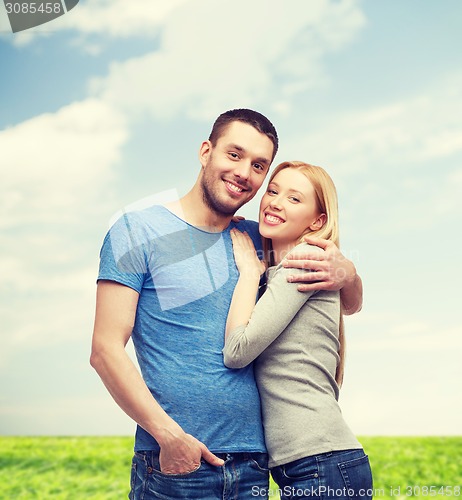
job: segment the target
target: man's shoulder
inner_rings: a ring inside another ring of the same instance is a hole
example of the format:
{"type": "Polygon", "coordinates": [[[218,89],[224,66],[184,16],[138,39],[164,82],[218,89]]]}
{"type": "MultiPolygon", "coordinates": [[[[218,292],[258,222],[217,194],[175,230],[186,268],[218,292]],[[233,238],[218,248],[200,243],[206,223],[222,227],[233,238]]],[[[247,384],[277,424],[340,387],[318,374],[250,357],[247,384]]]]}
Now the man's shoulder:
{"type": "Polygon", "coordinates": [[[258,233],[258,229],[259,227],[258,222],[251,220],[243,220],[236,223],[235,227],[240,230],[243,231],[247,231],[247,232],[251,231],[255,233],[258,233]]]}
{"type": "Polygon", "coordinates": [[[114,221],[106,235],[105,241],[110,241],[113,246],[118,245],[126,251],[134,246],[146,245],[155,238],[161,235],[167,234],[172,231],[171,217],[174,217],[163,206],[152,206],[139,210],[133,210],[125,212],[121,212],[113,218],[114,221]]]}
{"type": "Polygon", "coordinates": [[[160,205],[153,205],[142,209],[132,210],[120,214],[120,217],[124,217],[133,222],[143,223],[154,220],[160,220],[171,217],[172,215],[166,208],[160,205]]]}
{"type": "Polygon", "coordinates": [[[258,222],[250,220],[244,220],[234,223],[234,227],[236,227],[239,231],[243,232],[247,232],[252,239],[254,245],[257,250],[262,250],[262,241],[261,237],[259,233],[259,226],[258,222]]]}
{"type": "Polygon", "coordinates": [[[143,209],[137,210],[132,210],[124,212],[122,211],[115,215],[112,227],[114,230],[118,226],[128,226],[134,229],[137,228],[155,227],[163,224],[167,221],[170,221],[174,216],[164,207],[160,205],[154,205],[143,209]]]}

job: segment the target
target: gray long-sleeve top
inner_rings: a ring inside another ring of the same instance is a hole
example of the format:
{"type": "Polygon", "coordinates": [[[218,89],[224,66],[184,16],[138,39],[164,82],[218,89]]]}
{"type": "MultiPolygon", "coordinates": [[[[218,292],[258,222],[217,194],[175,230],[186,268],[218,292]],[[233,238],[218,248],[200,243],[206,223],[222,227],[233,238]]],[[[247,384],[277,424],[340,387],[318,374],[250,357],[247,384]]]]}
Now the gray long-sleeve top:
{"type": "MultiPolygon", "coordinates": [[[[261,396],[265,437],[271,467],[316,454],[338,450],[357,449],[362,447],[343,419],[338,402],[339,389],[335,381],[335,375],[338,358],[338,338],[340,314],[340,292],[324,291],[302,293],[297,290],[297,284],[287,282],[286,276],[298,271],[291,269],[286,269],[279,265],[268,269],[268,287],[256,305],[247,326],[238,327],[229,334],[224,347],[224,364],[230,368],[241,368],[256,359],[255,366],[256,379],[261,396]]],[[[297,248],[307,245],[303,242],[297,248]]]]}

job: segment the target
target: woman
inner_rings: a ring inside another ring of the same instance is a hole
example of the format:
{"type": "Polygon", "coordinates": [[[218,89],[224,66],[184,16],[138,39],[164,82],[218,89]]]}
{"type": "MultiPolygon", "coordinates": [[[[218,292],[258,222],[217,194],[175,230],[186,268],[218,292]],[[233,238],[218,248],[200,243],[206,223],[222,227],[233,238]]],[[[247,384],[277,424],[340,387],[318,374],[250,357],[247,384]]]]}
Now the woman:
{"type": "Polygon", "coordinates": [[[241,368],[256,359],[255,372],[262,402],[265,436],[272,475],[280,488],[281,499],[322,498],[371,498],[372,478],[368,459],[359,443],[344,421],[337,401],[343,374],[343,331],[339,291],[298,292],[296,284],[287,282],[287,273],[294,274],[294,269],[285,269],[282,263],[285,255],[298,245],[303,246],[302,237],[308,233],[331,240],[338,245],[338,218],[336,190],[332,180],[322,168],[299,162],[284,162],[274,170],[260,205],[259,228],[265,244],[266,261],[270,265],[266,291],[254,307],[260,274],[264,271],[249,236],[236,230],[232,231],[235,258],[240,274],[228,315],[223,361],[229,368],[241,368]]]}

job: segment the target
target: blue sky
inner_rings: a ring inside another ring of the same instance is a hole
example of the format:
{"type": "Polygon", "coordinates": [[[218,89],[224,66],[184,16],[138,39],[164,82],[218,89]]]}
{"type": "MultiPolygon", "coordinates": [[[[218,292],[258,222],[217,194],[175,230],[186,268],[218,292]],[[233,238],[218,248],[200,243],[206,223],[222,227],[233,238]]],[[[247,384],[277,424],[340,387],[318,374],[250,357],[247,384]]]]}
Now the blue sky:
{"type": "MultiPolygon", "coordinates": [[[[68,14],[36,29],[12,35],[4,8],[0,4],[0,288],[1,348],[0,355],[0,432],[4,434],[131,434],[135,426],[112,401],[88,362],[94,310],[95,281],[99,249],[111,217],[124,207],[167,190],[183,195],[193,183],[199,171],[197,152],[215,117],[227,108],[250,107],[265,113],[278,128],[281,144],[275,163],[294,158],[325,166],[337,184],[340,202],[342,251],[354,260],[365,286],[364,311],[347,319],[347,368],[341,403],[345,417],[356,434],[461,434],[462,331],[458,312],[462,274],[459,261],[462,181],[462,4],[457,0],[418,0],[377,2],[354,0],[223,1],[201,0],[131,0],[83,0],[68,14]]],[[[256,217],[257,200],[241,211],[248,218],[256,217]]]]}

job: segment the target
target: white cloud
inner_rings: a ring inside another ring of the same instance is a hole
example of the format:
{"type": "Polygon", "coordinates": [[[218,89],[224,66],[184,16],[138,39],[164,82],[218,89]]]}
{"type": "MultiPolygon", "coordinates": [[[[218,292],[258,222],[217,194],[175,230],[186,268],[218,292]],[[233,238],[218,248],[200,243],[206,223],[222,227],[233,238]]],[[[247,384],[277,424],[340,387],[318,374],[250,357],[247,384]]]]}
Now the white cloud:
{"type": "Polygon", "coordinates": [[[171,117],[181,113],[197,119],[210,119],[223,110],[231,107],[270,103],[277,110],[288,110],[292,98],[299,92],[321,84],[324,78],[321,62],[322,56],[350,42],[364,24],[364,17],[354,0],[335,2],[324,0],[313,0],[308,7],[304,0],[292,0],[288,2],[229,0],[220,3],[219,10],[214,0],[197,0],[183,5],[169,18],[162,31],[159,50],[125,62],[112,64],[108,77],[94,80],[91,86],[93,93],[131,113],[149,113],[159,118],[171,117]]]}
{"type": "MultiPolygon", "coordinates": [[[[345,420],[357,435],[386,435],[390,436],[405,435],[425,436],[432,435],[460,435],[462,429],[459,416],[462,411],[461,401],[450,397],[441,391],[442,385],[422,382],[411,384],[403,379],[395,382],[395,377],[389,373],[377,382],[368,372],[369,386],[373,385],[373,389],[366,390],[360,376],[349,383],[348,389],[343,390],[340,397],[340,403],[345,420]],[[393,383],[389,384],[392,377],[393,383]]],[[[392,370],[392,366],[387,366],[387,370],[392,370]]]]}
{"type": "MultiPolygon", "coordinates": [[[[239,106],[251,107],[269,105],[275,113],[288,113],[296,96],[307,89],[323,85],[326,80],[321,60],[325,54],[342,48],[353,40],[365,23],[365,18],[358,5],[359,0],[311,0],[308,8],[306,0],[290,0],[284,3],[274,0],[223,0],[218,9],[215,0],[176,0],[169,2],[137,0],[128,3],[123,0],[91,0],[76,6],[70,13],[44,26],[44,34],[59,30],[75,31],[74,46],[81,46],[88,53],[97,55],[108,38],[121,39],[128,37],[159,37],[159,50],[121,63],[113,63],[108,76],[94,80],[90,86],[94,94],[133,115],[148,113],[162,119],[180,114],[197,119],[211,119],[224,109],[239,106]]],[[[38,27],[12,38],[20,45],[29,44],[41,31],[38,27]]]]}
{"type": "Polygon", "coordinates": [[[123,38],[140,36],[151,37],[157,34],[155,28],[165,21],[177,8],[192,0],[170,0],[166,2],[162,0],[132,0],[128,2],[124,0],[90,0],[80,3],[63,20],[61,29],[75,30],[83,34],[96,34],[118,38],[123,38]]]}
{"type": "MultiPolygon", "coordinates": [[[[78,37],[79,43],[84,46],[94,47],[98,45],[86,42],[86,37],[95,35],[104,39],[111,38],[118,38],[139,37],[152,38],[158,34],[160,26],[177,8],[192,0],[170,0],[166,2],[162,0],[132,0],[128,2],[124,0],[88,0],[80,3],[68,13],[43,25],[13,35],[9,35],[6,39],[18,46],[27,46],[39,37],[48,36],[53,32],[66,31],[74,31],[78,37]]],[[[11,30],[6,14],[0,16],[0,30],[7,32],[11,30]]]]}
{"type": "Polygon", "coordinates": [[[462,409],[462,398],[454,397],[455,385],[462,375],[459,359],[462,348],[460,329],[455,323],[444,324],[433,317],[414,318],[410,315],[399,314],[393,309],[385,308],[376,313],[364,312],[347,318],[347,350],[345,384],[341,391],[340,402],[346,420],[357,434],[386,435],[429,435],[460,434],[462,428],[459,416],[462,409]]]}
{"type": "Polygon", "coordinates": [[[87,100],[67,105],[54,114],[43,114],[0,132],[0,151],[2,151],[2,177],[0,209],[2,228],[8,228],[43,221],[62,223],[78,218],[92,210],[91,204],[98,199],[101,186],[109,181],[111,174],[111,167],[120,159],[120,150],[127,138],[128,132],[122,116],[107,104],[95,99],[87,100]]]}
{"type": "Polygon", "coordinates": [[[101,389],[95,396],[83,397],[74,396],[68,398],[48,399],[44,402],[35,402],[31,404],[24,404],[2,405],[0,412],[0,433],[10,435],[128,435],[132,435],[136,425],[116,404],[111,398],[105,389],[101,389]]]}
{"type": "Polygon", "coordinates": [[[99,243],[88,238],[98,226],[98,219],[107,220],[111,198],[110,183],[128,133],[123,117],[106,103],[92,98],[63,107],[56,114],[43,114],[0,132],[0,150],[2,154],[2,183],[0,187],[0,224],[2,231],[2,245],[0,249],[0,264],[2,301],[9,306],[2,311],[3,346],[1,358],[4,363],[14,351],[22,346],[44,345],[83,336],[89,337],[91,329],[98,247],[99,243]],[[93,266],[86,260],[88,255],[94,255],[93,266]]]}
{"type": "Polygon", "coordinates": [[[434,315],[426,314],[423,310],[422,315],[419,319],[400,314],[395,309],[392,316],[387,312],[363,312],[346,318],[346,327],[348,334],[348,344],[352,352],[368,353],[373,354],[377,352],[400,353],[406,352],[433,353],[450,352],[455,349],[462,349],[462,338],[460,334],[460,328],[454,323],[450,322],[444,326],[442,322],[435,322],[434,315]]]}
{"type": "Polygon", "coordinates": [[[424,163],[440,160],[462,152],[462,125],[459,118],[462,114],[462,73],[455,72],[420,90],[418,94],[407,99],[364,110],[356,109],[346,113],[318,119],[316,131],[309,131],[286,142],[285,147],[292,155],[305,157],[308,150],[314,156],[310,161],[325,165],[332,164],[337,171],[351,174],[357,172],[382,171],[391,167],[399,169],[401,176],[411,168],[415,168],[424,163]]]}
{"type": "MultiPolygon", "coordinates": [[[[57,265],[53,267],[47,262],[48,266],[41,266],[32,254],[29,259],[23,257],[6,259],[5,265],[0,268],[2,275],[2,284],[0,291],[4,305],[0,310],[2,321],[2,349],[0,353],[0,370],[14,369],[14,361],[17,356],[25,352],[51,348],[56,345],[84,342],[89,352],[94,310],[97,268],[97,250],[95,249],[95,265],[85,267],[77,260],[70,266],[57,265]]],[[[44,256],[39,256],[43,260],[52,260],[56,252],[48,248],[44,256]]],[[[1,261],[5,260],[2,254],[1,261]]]]}

